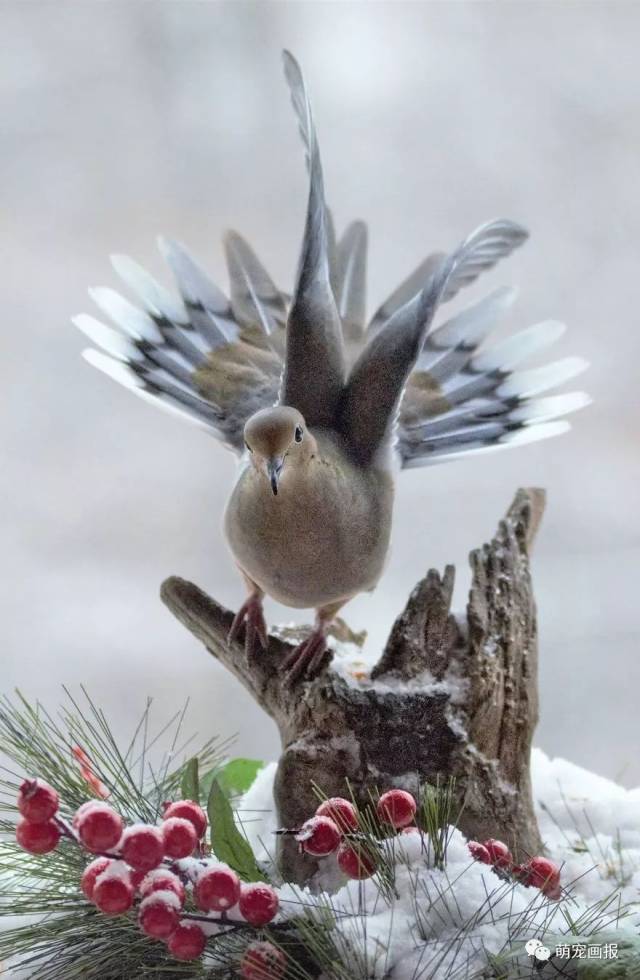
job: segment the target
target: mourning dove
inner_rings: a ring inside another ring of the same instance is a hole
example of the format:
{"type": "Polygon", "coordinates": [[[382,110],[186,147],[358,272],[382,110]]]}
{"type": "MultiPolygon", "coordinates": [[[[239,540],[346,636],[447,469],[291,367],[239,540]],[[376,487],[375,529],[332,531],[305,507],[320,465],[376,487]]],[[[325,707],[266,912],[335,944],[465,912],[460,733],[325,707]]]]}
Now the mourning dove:
{"type": "Polygon", "coordinates": [[[212,283],[180,244],[162,239],[159,245],[176,278],[180,299],[173,296],[126,256],[112,257],[116,272],[142,301],[140,309],[107,287],[89,292],[117,330],[83,314],[73,320],[105,353],[89,348],[85,359],[145,399],[175,411],[206,428],[242,457],[224,519],[225,534],[249,595],[234,619],[231,637],[244,627],[247,650],[252,654],[268,640],[262,605],[265,594],[290,607],[316,609],[315,628],[284,663],[292,681],[316,673],[327,660],[327,630],[339,609],[355,595],[375,588],[383,570],[391,532],[395,473],[399,467],[415,467],[513,446],[559,434],[570,427],[560,417],[589,403],[583,392],[538,397],[582,371],[586,364],[580,358],[566,358],[542,367],[520,370],[519,363],[558,339],[564,327],[555,321],[542,322],[487,348],[483,342],[514,299],[515,290],[502,287],[434,328],[439,308],[525,241],[528,232],[513,222],[497,219],[478,228],[450,253],[433,253],[385,300],[365,328],[366,225],[354,221],[337,243],[325,201],[319,148],[303,78],[296,60],[285,51],[285,72],[306,152],[309,181],[308,207],[298,271],[292,297],[278,290],[246,241],[232,231],[224,240],[230,278],[230,300],[212,283]]]}

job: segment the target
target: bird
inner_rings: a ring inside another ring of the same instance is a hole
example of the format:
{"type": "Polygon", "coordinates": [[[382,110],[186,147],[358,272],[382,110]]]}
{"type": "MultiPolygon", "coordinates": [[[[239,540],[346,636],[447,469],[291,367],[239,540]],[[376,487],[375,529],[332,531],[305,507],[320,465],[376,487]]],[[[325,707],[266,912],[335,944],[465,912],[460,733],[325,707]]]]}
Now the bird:
{"type": "Polygon", "coordinates": [[[138,305],[106,286],[88,292],[110,324],[84,313],[72,320],[95,345],[82,353],[88,362],[141,397],[201,426],[239,456],[238,474],[223,515],[226,540],[246,588],[246,599],[233,619],[229,639],[244,636],[247,657],[258,656],[269,640],[263,605],[266,596],[293,608],[315,610],[315,625],[282,662],[288,683],[315,677],[331,659],[329,631],[341,608],[358,594],[374,590],[382,575],[390,543],[396,481],[400,471],[512,447],[560,434],[570,428],[565,416],[590,402],[584,391],[546,394],[587,368],[583,358],[567,357],[538,367],[520,365],[562,336],[564,324],[549,319],[492,344],[487,339],[516,298],[513,287],[499,287],[448,318],[440,310],[460,292],[523,244],[529,233],[515,221],[494,218],[475,230],[449,251],[433,251],[366,320],[367,225],[357,219],[338,237],[326,200],[318,139],[306,86],[298,61],[285,50],[284,71],[305,152],[308,181],[307,207],[298,267],[291,294],[278,288],[248,242],[234,230],[226,233],[224,244],[229,274],[228,296],[211,280],[181,243],[161,237],[158,245],[177,282],[175,295],[127,256],[111,256],[115,272],[138,299],[138,305]]]}

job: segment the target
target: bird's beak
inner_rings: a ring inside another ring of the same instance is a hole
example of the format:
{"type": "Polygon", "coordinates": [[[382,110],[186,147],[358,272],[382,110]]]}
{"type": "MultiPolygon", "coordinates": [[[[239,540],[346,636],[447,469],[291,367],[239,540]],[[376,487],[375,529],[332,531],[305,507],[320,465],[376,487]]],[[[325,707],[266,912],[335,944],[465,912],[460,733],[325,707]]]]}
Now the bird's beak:
{"type": "Polygon", "coordinates": [[[266,466],[267,474],[269,478],[272,490],[274,495],[278,495],[278,486],[280,474],[283,467],[284,459],[280,456],[275,456],[267,459],[266,466]]]}

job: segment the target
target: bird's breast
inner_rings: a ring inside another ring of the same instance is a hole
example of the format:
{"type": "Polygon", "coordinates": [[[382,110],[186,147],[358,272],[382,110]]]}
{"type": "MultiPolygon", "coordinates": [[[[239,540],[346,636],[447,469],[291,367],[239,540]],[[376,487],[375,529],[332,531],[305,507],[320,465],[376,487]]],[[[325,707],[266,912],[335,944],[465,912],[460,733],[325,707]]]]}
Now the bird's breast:
{"type": "Polygon", "coordinates": [[[224,522],[227,541],[240,568],[270,596],[287,605],[304,608],[314,607],[349,598],[360,592],[373,588],[381,574],[389,544],[393,490],[391,475],[380,471],[364,471],[343,462],[317,457],[301,472],[285,463],[277,496],[273,495],[266,477],[250,466],[241,471],[226,509],[224,522]]]}

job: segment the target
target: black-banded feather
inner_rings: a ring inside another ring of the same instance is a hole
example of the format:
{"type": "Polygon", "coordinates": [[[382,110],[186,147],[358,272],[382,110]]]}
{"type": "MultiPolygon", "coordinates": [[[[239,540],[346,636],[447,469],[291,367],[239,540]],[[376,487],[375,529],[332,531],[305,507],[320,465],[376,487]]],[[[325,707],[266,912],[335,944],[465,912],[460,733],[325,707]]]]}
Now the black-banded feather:
{"type": "MultiPolygon", "coordinates": [[[[114,329],[87,315],[75,318],[74,322],[103,352],[92,349],[84,354],[90,363],[141,397],[204,426],[237,452],[243,452],[243,426],[251,413],[276,403],[283,364],[281,355],[265,346],[263,326],[246,326],[235,321],[230,303],[224,295],[205,275],[182,246],[163,240],[161,247],[175,275],[182,299],[175,298],[129,258],[117,257],[114,263],[116,269],[139,297],[145,309],[140,309],[110,288],[90,290],[97,304],[118,329],[114,329]]],[[[254,292],[253,300],[258,306],[260,301],[254,292]]]]}
{"type": "MultiPolygon", "coordinates": [[[[506,420],[504,424],[488,423],[462,431],[451,433],[447,438],[433,439],[414,451],[414,447],[407,448],[401,441],[400,446],[403,468],[421,467],[479,454],[510,448],[553,437],[564,433],[570,429],[570,423],[564,419],[530,424],[506,420]]],[[[579,408],[590,403],[586,398],[580,402],[579,408]]]]}
{"type": "Polygon", "coordinates": [[[158,241],[160,250],[172,271],[189,317],[190,327],[206,342],[206,346],[210,351],[238,337],[238,326],[234,318],[229,301],[225,295],[205,273],[181,243],[161,237],[158,241]]]}
{"type": "Polygon", "coordinates": [[[556,423],[557,419],[588,404],[588,398],[582,391],[540,398],[540,394],[565,382],[585,369],[587,363],[578,358],[567,358],[537,368],[516,370],[521,362],[551,345],[563,334],[564,326],[554,321],[547,321],[521,331],[492,346],[478,348],[498,321],[511,297],[501,289],[444,324],[428,336],[416,369],[411,376],[404,395],[397,432],[397,447],[404,466],[419,466],[456,458],[466,453],[502,448],[549,437],[564,431],[565,423],[556,423]]]}
{"type": "Polygon", "coordinates": [[[309,102],[300,68],[291,54],[284,52],[285,73],[306,151],[309,174],[309,191],[307,213],[298,272],[287,323],[286,357],[280,397],[281,403],[295,407],[302,413],[309,425],[327,426],[333,424],[344,380],[344,358],[341,327],[331,283],[328,250],[327,221],[320,156],[309,102]]]}

